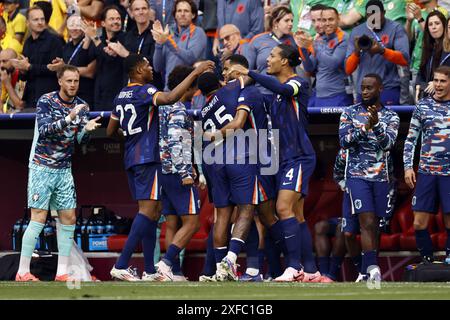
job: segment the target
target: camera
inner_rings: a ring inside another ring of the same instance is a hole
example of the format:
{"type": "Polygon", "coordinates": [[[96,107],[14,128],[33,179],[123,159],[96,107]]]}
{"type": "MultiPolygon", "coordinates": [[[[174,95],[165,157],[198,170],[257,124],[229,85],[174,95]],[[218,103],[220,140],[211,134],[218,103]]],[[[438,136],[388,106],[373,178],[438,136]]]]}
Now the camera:
{"type": "Polygon", "coordinates": [[[358,40],[357,42],[360,49],[364,51],[369,51],[372,46],[373,41],[372,38],[366,35],[362,35],[358,40]]]}

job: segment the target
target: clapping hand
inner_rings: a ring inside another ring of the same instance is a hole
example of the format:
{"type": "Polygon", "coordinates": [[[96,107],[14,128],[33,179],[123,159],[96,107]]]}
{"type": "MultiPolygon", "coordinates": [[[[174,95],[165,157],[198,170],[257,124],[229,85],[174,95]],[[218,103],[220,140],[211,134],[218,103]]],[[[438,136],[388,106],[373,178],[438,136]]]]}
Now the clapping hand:
{"type": "Polygon", "coordinates": [[[379,122],[378,111],[376,106],[373,105],[368,107],[369,115],[367,125],[366,123],[365,128],[367,131],[371,129],[379,122]]]}
{"type": "Polygon", "coordinates": [[[85,126],[85,130],[89,132],[90,132],[97,129],[97,128],[101,126],[101,123],[96,122],[101,119],[101,116],[99,116],[95,118],[88,121],[85,126]]]}
{"type": "Polygon", "coordinates": [[[28,71],[31,65],[28,60],[28,58],[23,56],[21,54],[19,59],[11,59],[12,66],[20,71],[28,71]]]}
{"type": "Polygon", "coordinates": [[[164,26],[166,27],[164,28],[159,20],[156,20],[153,26],[151,31],[154,39],[156,43],[161,45],[165,43],[169,37],[170,33],[168,25],[164,26]]]}
{"type": "Polygon", "coordinates": [[[62,58],[56,57],[58,58],[53,59],[51,63],[47,65],[48,70],[56,72],[54,71],[56,71],[64,65],[64,62],[62,58]]]}
{"type": "Polygon", "coordinates": [[[81,111],[82,110],[86,108],[86,105],[84,104],[78,104],[80,105],[76,105],[71,111],[69,115],[70,119],[73,121],[81,111]]]}
{"type": "Polygon", "coordinates": [[[294,39],[298,47],[299,46],[301,48],[307,49],[311,47],[313,43],[313,39],[309,33],[302,30],[298,30],[294,35],[294,39]]]}
{"type": "Polygon", "coordinates": [[[107,43],[108,45],[104,47],[103,49],[105,53],[107,53],[109,56],[116,57],[119,55],[109,46],[111,44],[108,40],[107,43]]]}
{"type": "Polygon", "coordinates": [[[115,53],[117,55],[123,58],[127,57],[129,55],[129,51],[119,42],[109,42],[108,45],[108,49],[109,49],[115,53]]]}
{"type": "Polygon", "coordinates": [[[92,40],[97,35],[97,31],[94,25],[94,22],[89,22],[83,19],[81,22],[81,29],[87,37],[91,39],[92,40]]]}

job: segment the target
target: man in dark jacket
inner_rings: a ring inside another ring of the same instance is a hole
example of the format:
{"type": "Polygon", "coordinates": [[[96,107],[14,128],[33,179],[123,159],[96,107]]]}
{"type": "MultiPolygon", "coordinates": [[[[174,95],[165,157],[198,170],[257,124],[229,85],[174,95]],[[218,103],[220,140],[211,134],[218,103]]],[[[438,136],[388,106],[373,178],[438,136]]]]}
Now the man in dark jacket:
{"type": "Polygon", "coordinates": [[[38,7],[31,7],[27,12],[26,16],[27,20],[27,25],[30,31],[31,35],[25,42],[23,52],[23,57],[20,59],[12,59],[13,66],[20,71],[20,78],[26,82],[23,99],[26,103],[26,108],[35,108],[37,100],[45,93],[57,90],[58,86],[56,75],[54,71],[49,70],[48,65],[52,63],[53,59],[61,56],[64,43],[62,39],[56,35],[49,32],[46,24],[43,10],[38,7]]]}

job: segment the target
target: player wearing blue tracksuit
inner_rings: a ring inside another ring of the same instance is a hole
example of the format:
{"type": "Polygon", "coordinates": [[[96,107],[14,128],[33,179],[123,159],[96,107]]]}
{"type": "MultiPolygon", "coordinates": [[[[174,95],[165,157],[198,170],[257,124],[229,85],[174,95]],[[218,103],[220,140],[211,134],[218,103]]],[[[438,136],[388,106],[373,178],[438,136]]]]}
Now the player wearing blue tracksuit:
{"type": "MultiPolygon", "coordinates": [[[[416,181],[413,169],[413,165],[415,150],[420,134],[421,136],[421,146],[416,188],[412,200],[412,207],[415,214],[416,242],[421,255],[426,262],[433,260],[433,246],[427,229],[428,215],[437,213],[440,204],[444,217],[444,222],[448,235],[450,235],[450,220],[449,216],[450,210],[450,125],[450,102],[446,100],[439,100],[433,97],[429,97],[419,101],[413,113],[407,138],[405,142],[403,155],[405,174],[405,179],[412,189],[416,181]],[[412,172],[414,179],[408,182],[408,177],[412,172]]],[[[450,263],[450,236],[447,236],[446,251],[447,256],[446,263],[450,263]]],[[[435,77],[446,77],[435,72],[435,77]]]]}

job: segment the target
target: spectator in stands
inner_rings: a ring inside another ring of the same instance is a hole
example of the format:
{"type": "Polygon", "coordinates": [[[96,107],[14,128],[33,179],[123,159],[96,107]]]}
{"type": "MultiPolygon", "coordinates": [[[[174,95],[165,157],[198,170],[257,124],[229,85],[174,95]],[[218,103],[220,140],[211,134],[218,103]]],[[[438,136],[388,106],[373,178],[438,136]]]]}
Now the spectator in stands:
{"type": "Polygon", "coordinates": [[[337,9],[340,15],[339,26],[341,28],[349,33],[353,30],[351,29],[356,26],[365,16],[365,6],[368,0],[335,0],[331,6],[337,9]]]}
{"type": "Polygon", "coordinates": [[[232,55],[235,54],[239,54],[243,55],[248,44],[242,41],[241,34],[239,30],[236,26],[231,24],[227,24],[222,27],[219,32],[219,42],[221,43],[222,49],[220,53],[220,57],[222,62],[232,55]]]}
{"type": "Polygon", "coordinates": [[[121,18],[119,10],[116,6],[107,6],[103,11],[101,16],[103,32],[101,37],[97,36],[95,27],[91,24],[82,23],[82,28],[86,36],[89,37],[96,47],[96,61],[97,59],[94,102],[93,110],[110,110],[115,96],[119,93],[126,81],[126,79],[123,68],[123,58],[117,55],[108,45],[108,43],[120,42],[124,43],[124,34],[121,30],[121,18]]]}
{"type": "MultiPolygon", "coordinates": [[[[312,27],[311,31],[312,31],[316,34],[315,35],[320,36],[323,35],[324,31],[324,24],[322,18],[322,11],[328,7],[322,4],[317,4],[311,7],[311,19],[312,27]]],[[[312,35],[314,35],[315,34],[311,34],[312,35]]]]}
{"type": "MultiPolygon", "coordinates": [[[[305,28],[298,29],[295,33],[295,40],[297,45],[303,46],[310,51],[314,50],[312,45],[314,40],[313,36],[317,39],[324,34],[324,25],[322,15],[323,10],[327,8],[327,6],[320,4],[315,4],[311,9],[310,16],[311,14],[311,27],[308,32],[305,28]]],[[[305,78],[311,78],[311,94],[308,103],[308,107],[312,107],[315,106],[316,90],[316,81],[314,73],[305,72],[305,78]]],[[[305,58],[301,50],[300,53],[303,61],[305,58]]]]}
{"type": "Polygon", "coordinates": [[[91,38],[85,36],[81,28],[81,17],[77,15],[71,15],[67,20],[67,27],[70,38],[64,47],[62,57],[56,58],[49,67],[52,70],[56,71],[65,64],[69,64],[77,67],[80,75],[80,80],[78,96],[88,103],[90,106],[94,106],[94,88],[95,82],[94,80],[96,71],[95,46],[90,39],[91,38]]]}
{"type": "Polygon", "coordinates": [[[149,2],[150,8],[153,13],[155,17],[155,21],[157,20],[161,22],[162,26],[164,27],[167,25],[171,25],[175,24],[174,16],[170,13],[172,13],[174,9],[175,0],[149,0],[149,2]]]}
{"type": "MultiPolygon", "coordinates": [[[[136,53],[145,56],[152,66],[154,64],[153,59],[155,48],[155,42],[151,33],[153,22],[152,24],[149,3],[145,0],[131,0],[130,9],[136,25],[135,28],[125,34],[124,42],[109,43],[109,47],[121,57],[126,58],[131,53],[136,53]]],[[[153,83],[157,88],[162,89],[163,85],[161,75],[160,73],[155,73],[154,76],[153,83]]]]}
{"type": "Polygon", "coordinates": [[[351,212],[357,215],[361,230],[361,241],[363,253],[362,262],[362,273],[368,275],[370,281],[381,281],[381,273],[377,262],[379,229],[379,219],[391,216],[393,189],[393,160],[391,152],[396,140],[400,121],[398,115],[385,107],[381,101],[381,93],[383,89],[382,80],[377,74],[366,74],[363,78],[361,84],[362,102],[347,108],[340,117],[339,138],[341,148],[348,150],[345,169],[345,185],[350,196],[351,212]]]}
{"type": "Polygon", "coordinates": [[[435,89],[434,95],[420,100],[412,114],[408,135],[405,142],[403,155],[405,183],[412,189],[416,187],[412,202],[412,207],[414,214],[414,227],[417,247],[424,262],[429,263],[433,261],[433,246],[428,229],[428,223],[432,215],[437,213],[440,204],[442,212],[447,235],[446,248],[446,258],[445,263],[450,264],[450,188],[449,184],[450,164],[449,160],[450,156],[448,133],[450,129],[450,123],[444,120],[450,118],[450,66],[440,66],[434,72],[433,80],[435,89]],[[421,146],[418,172],[416,177],[413,167],[416,145],[421,135],[421,146]]]}
{"type": "MultiPolygon", "coordinates": [[[[131,12],[131,1],[129,0],[108,0],[104,2],[105,7],[107,5],[114,5],[118,7],[122,18],[122,30],[123,32],[127,32],[132,30],[136,28],[136,25],[135,20],[131,12]]],[[[151,18],[151,21],[155,21],[154,14],[154,13],[151,9],[149,14],[151,18]]]]}
{"type": "Polygon", "coordinates": [[[421,97],[434,94],[433,74],[436,68],[442,65],[446,65],[450,66],[450,52],[444,52],[443,43],[445,37],[446,19],[444,15],[439,11],[435,10],[428,15],[426,19],[423,40],[423,49],[421,62],[416,84],[416,101],[418,101],[419,96],[421,97]]]}
{"type": "Polygon", "coordinates": [[[346,73],[350,75],[358,69],[356,79],[357,100],[361,101],[361,83],[364,76],[369,73],[377,73],[383,80],[383,88],[381,100],[384,105],[398,105],[400,101],[400,78],[398,72],[397,65],[404,66],[408,65],[409,57],[409,49],[407,36],[403,27],[397,23],[385,18],[385,12],[384,7],[380,0],[370,0],[366,5],[366,14],[367,22],[354,28],[350,36],[346,57],[345,68],[346,73]]]}
{"type": "MultiPolygon", "coordinates": [[[[142,54],[153,66],[153,57],[155,50],[155,41],[151,33],[153,23],[151,19],[151,11],[147,1],[143,0],[132,0],[130,7],[131,13],[134,18],[135,26],[132,30],[127,32],[124,37],[123,42],[113,42],[108,44],[109,48],[122,58],[126,58],[131,53],[142,54]]],[[[163,85],[162,79],[160,73],[154,73],[153,83],[157,88],[162,89],[163,85]]]]}
{"type": "Polygon", "coordinates": [[[17,53],[12,49],[8,48],[4,49],[0,52],[0,70],[1,92],[1,104],[0,113],[13,113],[22,111],[25,107],[25,103],[22,99],[24,88],[24,83],[19,80],[19,70],[15,69],[12,65],[11,59],[17,59],[17,53]]]}
{"type": "Polygon", "coordinates": [[[437,4],[437,0],[420,0],[419,3],[425,8],[421,9],[416,3],[408,3],[406,7],[406,13],[407,19],[405,27],[410,43],[415,45],[412,51],[410,67],[412,74],[412,81],[414,87],[415,85],[417,76],[420,68],[423,48],[423,38],[425,27],[425,20],[430,12],[436,9],[443,13],[447,18],[447,10],[437,4]]]}
{"type": "Polygon", "coordinates": [[[38,7],[31,7],[27,12],[27,25],[30,31],[31,35],[25,42],[23,52],[24,57],[21,59],[11,59],[13,67],[19,70],[21,74],[20,78],[26,82],[25,91],[23,97],[27,108],[35,108],[37,100],[45,93],[56,90],[58,86],[55,72],[48,69],[48,65],[57,57],[62,57],[63,42],[61,38],[49,32],[45,23],[44,13],[42,9],[38,7]]]}
{"type": "Polygon", "coordinates": [[[204,30],[194,25],[197,18],[197,5],[191,0],[176,0],[173,13],[176,23],[174,27],[164,26],[157,20],[153,25],[152,33],[156,43],[156,47],[153,59],[155,71],[162,73],[166,88],[168,76],[175,66],[181,64],[191,66],[197,61],[205,58],[207,39],[204,30]]]}
{"type": "MultiPolygon", "coordinates": [[[[237,0],[233,1],[227,0],[217,0],[217,21],[218,19],[217,28],[220,30],[225,24],[233,24],[240,30],[242,38],[249,41],[256,35],[264,31],[264,11],[260,0],[237,0]]],[[[219,43],[218,38],[214,41],[213,50],[213,54],[217,57],[219,50],[219,43]]]]}
{"type": "Polygon", "coordinates": [[[23,49],[23,47],[21,43],[13,36],[9,33],[7,31],[7,26],[3,17],[1,15],[0,17],[0,47],[3,49],[10,48],[14,50],[17,54],[21,54],[23,49]]]}
{"type": "Polygon", "coordinates": [[[346,86],[348,82],[347,76],[344,70],[344,64],[348,41],[348,35],[338,27],[339,21],[339,15],[335,8],[330,7],[322,10],[322,19],[324,23],[324,35],[318,37],[314,42],[312,52],[309,49],[310,42],[299,41],[298,45],[301,47],[302,55],[304,57],[303,64],[305,71],[315,74],[316,80],[316,95],[314,107],[335,106],[345,106],[353,104],[353,97],[351,93],[346,93],[346,86]]]}
{"type": "Polygon", "coordinates": [[[44,12],[48,26],[55,31],[59,35],[63,36],[65,32],[65,21],[67,13],[67,8],[65,0],[30,0],[30,7],[35,5],[41,7],[44,12]]]}
{"type": "Polygon", "coordinates": [[[99,0],[91,0],[81,1],[69,0],[65,0],[67,4],[68,9],[67,10],[68,15],[77,14],[85,18],[90,20],[94,20],[101,19],[101,15],[103,11],[104,7],[106,7],[105,1],[99,0]]]}
{"type": "Polygon", "coordinates": [[[3,17],[6,22],[7,28],[7,34],[11,37],[13,37],[23,45],[25,34],[27,30],[26,24],[26,20],[25,16],[21,14],[19,10],[20,8],[20,0],[6,0],[2,2],[4,3],[4,8],[3,17]]]}
{"type": "MultiPolygon", "coordinates": [[[[269,23],[270,28],[270,32],[265,32],[257,35],[252,39],[244,53],[244,54],[248,61],[250,70],[256,70],[262,74],[267,74],[267,60],[273,48],[282,43],[293,46],[293,47],[298,48],[291,33],[293,25],[293,15],[290,9],[287,6],[281,5],[272,9],[272,11],[269,23]]],[[[257,86],[263,94],[267,96],[272,95],[272,92],[258,84],[257,86]]]]}
{"type": "Polygon", "coordinates": [[[324,8],[332,5],[333,0],[308,0],[304,1],[289,1],[290,8],[293,13],[293,29],[294,33],[300,31],[308,32],[311,36],[315,36],[317,32],[317,24],[320,24],[321,18],[321,12],[324,8]]]}

